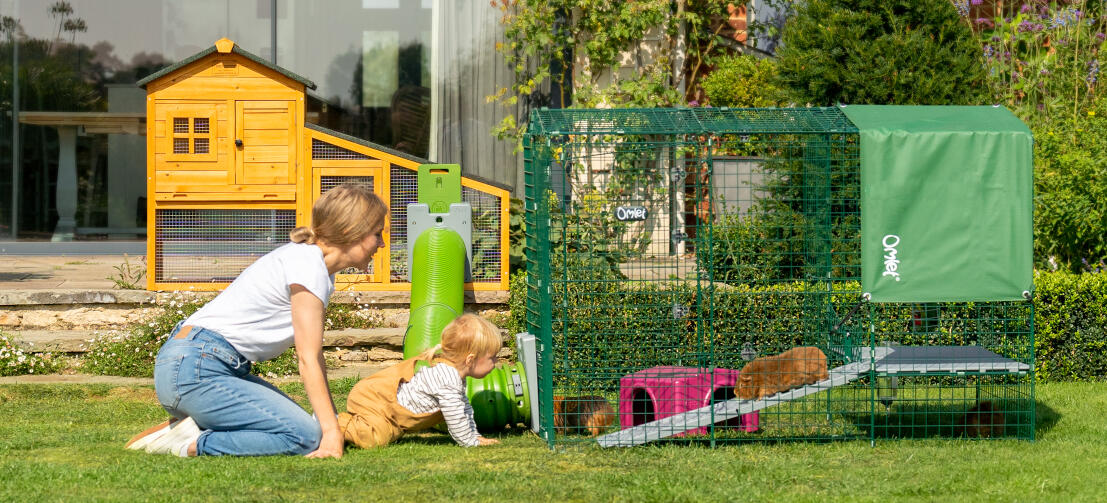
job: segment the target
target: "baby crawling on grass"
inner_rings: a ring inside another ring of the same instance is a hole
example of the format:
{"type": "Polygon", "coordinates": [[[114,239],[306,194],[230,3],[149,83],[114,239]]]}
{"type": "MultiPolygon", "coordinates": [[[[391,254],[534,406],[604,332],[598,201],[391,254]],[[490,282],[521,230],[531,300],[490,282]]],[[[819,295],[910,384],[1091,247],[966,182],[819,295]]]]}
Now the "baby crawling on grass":
{"type": "Polygon", "coordinates": [[[494,368],[502,342],[497,327],[478,315],[464,314],[445,327],[439,345],[358,382],[351,391],[347,400],[347,412],[338,415],[338,421],[347,443],[363,448],[372,448],[386,445],[398,439],[405,433],[427,429],[444,421],[452,438],[463,447],[497,444],[499,440],[483,438],[477,431],[472,408],[465,394],[467,377],[483,378],[494,368]],[[417,362],[425,362],[429,365],[416,371],[417,362]]]}

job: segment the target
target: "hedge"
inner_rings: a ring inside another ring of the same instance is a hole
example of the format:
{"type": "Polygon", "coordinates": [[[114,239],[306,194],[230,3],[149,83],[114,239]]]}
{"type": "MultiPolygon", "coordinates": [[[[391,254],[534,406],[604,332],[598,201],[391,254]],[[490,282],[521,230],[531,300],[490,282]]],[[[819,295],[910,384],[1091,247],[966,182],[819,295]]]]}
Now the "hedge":
{"type": "MultiPolygon", "coordinates": [[[[742,349],[761,355],[772,354],[797,345],[840,346],[851,333],[852,344],[867,344],[870,325],[877,343],[889,342],[907,345],[981,345],[1015,360],[1030,362],[1032,348],[1037,359],[1037,378],[1052,381],[1092,380],[1107,378],[1107,274],[1036,273],[1034,348],[1029,345],[1030,316],[1023,302],[995,303],[897,304],[870,305],[843,323],[839,332],[830,333],[830,325],[840,320],[859,301],[856,293],[825,294],[825,285],[790,282],[766,286],[716,285],[711,303],[702,303],[701,312],[676,312],[697,304],[696,297],[706,293],[692,282],[665,282],[585,281],[553,285],[561,309],[554,312],[555,374],[593,376],[605,379],[653,365],[692,365],[710,363],[724,367],[740,367],[742,349]],[[715,340],[707,341],[698,327],[711,327],[715,340]]],[[[525,280],[518,276],[512,280],[512,326],[525,328],[525,280]]],[[[841,284],[843,292],[858,292],[857,284],[841,284]]]]}

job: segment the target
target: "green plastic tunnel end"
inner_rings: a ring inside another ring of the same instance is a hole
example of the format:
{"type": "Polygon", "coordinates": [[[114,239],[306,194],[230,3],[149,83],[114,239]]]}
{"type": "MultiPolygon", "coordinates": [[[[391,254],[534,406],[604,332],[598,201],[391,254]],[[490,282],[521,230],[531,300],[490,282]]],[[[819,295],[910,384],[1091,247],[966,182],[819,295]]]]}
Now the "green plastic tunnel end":
{"type": "Polygon", "coordinates": [[[530,422],[530,406],[529,391],[525,372],[521,363],[499,366],[482,379],[468,378],[467,383],[467,394],[474,411],[474,419],[480,431],[498,431],[509,425],[530,422]]]}

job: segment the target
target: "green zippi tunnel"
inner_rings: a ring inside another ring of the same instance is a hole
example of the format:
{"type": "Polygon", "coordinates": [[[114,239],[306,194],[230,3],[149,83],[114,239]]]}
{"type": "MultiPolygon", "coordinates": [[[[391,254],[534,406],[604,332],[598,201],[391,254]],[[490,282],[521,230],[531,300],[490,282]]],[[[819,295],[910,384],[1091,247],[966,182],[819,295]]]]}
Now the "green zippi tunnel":
{"type": "MultiPolygon", "coordinates": [[[[411,303],[409,324],[405,333],[403,353],[405,359],[416,356],[428,348],[440,343],[443,328],[463,312],[467,262],[468,239],[471,234],[471,208],[461,202],[460,167],[456,165],[421,165],[418,172],[419,202],[408,206],[408,237],[414,239],[409,252],[410,261],[411,303]]],[[[467,378],[467,395],[474,410],[474,418],[480,431],[498,431],[508,425],[530,421],[530,404],[525,374],[520,363],[496,368],[482,379],[467,378]]]]}
{"type": "Polygon", "coordinates": [[[409,324],[405,334],[403,355],[405,359],[416,356],[426,349],[439,343],[443,328],[462,313],[464,301],[465,244],[459,234],[452,229],[433,227],[423,232],[415,241],[412,257],[411,278],[411,305],[409,324]]]}

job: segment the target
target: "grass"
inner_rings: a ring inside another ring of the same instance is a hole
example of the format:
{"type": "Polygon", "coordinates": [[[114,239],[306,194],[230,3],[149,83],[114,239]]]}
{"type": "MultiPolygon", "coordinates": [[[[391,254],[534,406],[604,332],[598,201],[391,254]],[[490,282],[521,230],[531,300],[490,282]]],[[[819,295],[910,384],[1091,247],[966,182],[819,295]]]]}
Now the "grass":
{"type": "MultiPolygon", "coordinates": [[[[135,432],[164,418],[150,387],[97,385],[0,385],[0,461],[0,501],[327,501],[334,500],[403,501],[452,499],[486,501],[680,501],[703,500],[804,501],[1102,501],[1101,475],[1107,468],[1107,425],[1101,414],[1107,407],[1107,383],[1039,384],[1037,442],[1013,440],[975,441],[941,438],[868,442],[745,444],[713,449],[676,445],[607,450],[582,446],[552,452],[531,432],[502,434],[502,446],[476,449],[456,448],[444,433],[412,435],[389,447],[370,451],[350,449],[342,460],[310,460],[298,457],[182,459],[127,451],[121,446],[135,432]]],[[[332,383],[340,408],[353,380],[332,383]]],[[[303,402],[303,387],[292,383],[283,388],[303,402]]]]}

